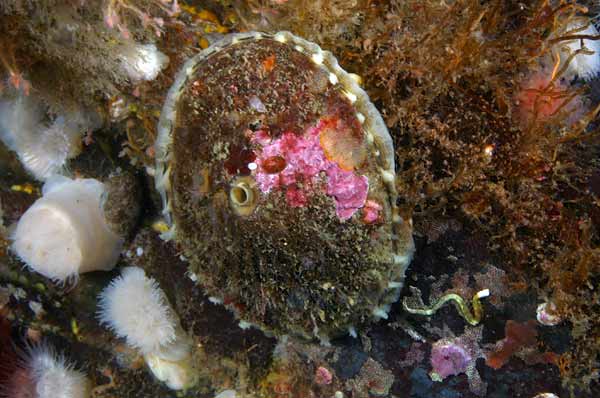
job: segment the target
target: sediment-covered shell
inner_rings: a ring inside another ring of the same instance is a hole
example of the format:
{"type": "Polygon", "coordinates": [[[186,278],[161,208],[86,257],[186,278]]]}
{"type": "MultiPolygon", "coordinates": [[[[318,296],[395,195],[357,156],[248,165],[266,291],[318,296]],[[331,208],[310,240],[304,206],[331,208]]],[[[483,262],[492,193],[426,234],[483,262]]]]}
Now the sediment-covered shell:
{"type": "Polygon", "coordinates": [[[393,143],[380,115],[357,82],[358,78],[342,70],[331,53],[286,31],[272,35],[252,32],[229,35],[189,60],[178,74],[162,111],[156,145],[156,187],[163,196],[165,217],[171,228],[164,236],[179,242],[204,291],[232,309],[240,319],[279,334],[289,333],[326,339],[372,318],[385,315],[391,303],[397,299],[413,250],[411,223],[397,213],[393,143]]]}

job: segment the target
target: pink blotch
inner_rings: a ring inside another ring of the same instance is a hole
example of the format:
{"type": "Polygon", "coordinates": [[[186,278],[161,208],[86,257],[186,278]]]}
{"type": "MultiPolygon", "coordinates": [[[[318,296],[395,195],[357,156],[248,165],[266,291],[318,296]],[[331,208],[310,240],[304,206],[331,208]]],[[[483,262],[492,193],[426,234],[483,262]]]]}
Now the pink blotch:
{"type": "Polygon", "coordinates": [[[367,197],[368,189],[368,180],[366,176],[357,176],[351,171],[347,171],[343,170],[333,162],[329,162],[327,170],[328,181],[327,188],[327,194],[336,198],[336,213],[341,220],[345,220],[351,217],[358,209],[364,205],[367,197]]]}
{"type": "Polygon", "coordinates": [[[315,376],[315,380],[316,384],[321,385],[328,385],[332,383],[333,377],[332,373],[326,368],[321,366],[316,369],[315,376]]]}
{"type": "Polygon", "coordinates": [[[22,73],[10,71],[10,72],[9,82],[17,89],[21,89],[26,96],[29,96],[30,92],[31,86],[30,82],[23,77],[22,73]]]}
{"type": "Polygon", "coordinates": [[[291,207],[302,207],[306,205],[308,201],[308,198],[303,190],[298,189],[296,185],[291,185],[287,187],[286,195],[286,199],[288,203],[291,207]]]}
{"type": "Polygon", "coordinates": [[[113,11],[109,11],[111,12],[105,14],[104,17],[104,21],[107,26],[112,29],[113,28],[120,23],[118,15],[113,11]]]}
{"type": "Polygon", "coordinates": [[[251,143],[260,145],[264,147],[264,146],[266,146],[271,143],[271,137],[268,132],[267,132],[263,130],[258,130],[255,132],[250,131],[252,130],[247,130],[246,133],[249,137],[251,143]]]}
{"type": "Polygon", "coordinates": [[[368,224],[374,223],[378,221],[380,217],[380,211],[384,208],[380,204],[372,200],[367,200],[363,209],[363,221],[368,224]]]}

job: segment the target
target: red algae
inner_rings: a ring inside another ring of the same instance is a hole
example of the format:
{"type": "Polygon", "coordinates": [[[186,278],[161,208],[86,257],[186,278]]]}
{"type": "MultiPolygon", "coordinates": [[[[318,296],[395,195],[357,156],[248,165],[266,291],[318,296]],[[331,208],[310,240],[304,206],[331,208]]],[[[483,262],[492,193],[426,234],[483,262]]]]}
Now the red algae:
{"type": "Polygon", "coordinates": [[[296,185],[291,185],[287,187],[286,196],[287,203],[292,207],[304,207],[308,202],[308,197],[306,191],[302,190],[296,185]]]}
{"type": "Polygon", "coordinates": [[[495,347],[492,352],[488,353],[486,359],[486,365],[496,369],[500,369],[509,361],[512,356],[517,356],[529,365],[538,364],[545,364],[558,365],[559,361],[559,355],[551,351],[543,352],[539,350],[538,343],[538,336],[535,321],[531,320],[527,322],[521,323],[510,320],[505,324],[505,338],[496,343],[495,347]]]}
{"type": "Polygon", "coordinates": [[[233,146],[230,151],[229,159],[225,161],[224,166],[230,175],[234,175],[238,174],[243,175],[250,175],[250,170],[247,165],[255,160],[255,156],[252,150],[238,146],[233,146]]]}
{"type": "Polygon", "coordinates": [[[499,369],[507,363],[510,357],[522,348],[533,346],[537,343],[537,333],[534,321],[529,321],[525,323],[519,323],[512,320],[508,320],[505,326],[505,331],[506,337],[498,343],[498,349],[495,351],[487,355],[486,362],[487,365],[495,369],[499,369]]]}

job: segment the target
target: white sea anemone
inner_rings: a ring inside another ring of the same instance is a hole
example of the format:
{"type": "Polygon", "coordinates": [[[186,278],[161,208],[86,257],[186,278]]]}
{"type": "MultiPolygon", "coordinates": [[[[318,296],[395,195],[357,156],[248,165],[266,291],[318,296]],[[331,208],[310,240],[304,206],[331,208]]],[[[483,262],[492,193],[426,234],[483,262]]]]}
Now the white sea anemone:
{"type": "Polygon", "coordinates": [[[71,110],[49,117],[43,104],[31,97],[19,95],[15,100],[0,102],[0,139],[6,144],[8,148],[16,152],[25,169],[37,179],[43,181],[53,175],[62,173],[68,160],[78,155],[81,151],[82,137],[85,132],[96,129],[99,125],[99,120],[93,115],[87,113],[80,109],[71,110]]]}
{"type": "MultiPolygon", "coordinates": [[[[555,48],[559,54],[561,62],[561,67],[568,61],[569,63],[565,74],[569,77],[578,76],[585,80],[590,80],[600,73],[600,40],[577,39],[573,40],[561,41],[557,43],[555,48]],[[569,58],[577,51],[581,51],[569,61],[569,58]]],[[[588,19],[582,18],[569,23],[566,29],[559,34],[558,37],[565,36],[574,36],[579,35],[596,36],[600,33],[588,19]]]]}
{"type": "Polygon", "coordinates": [[[122,50],[120,57],[124,70],[133,82],[146,81],[154,80],[162,69],[168,65],[169,59],[166,55],[159,51],[154,44],[127,44],[122,50]]]}
{"type": "Polygon", "coordinates": [[[8,381],[5,391],[7,397],[16,398],[25,398],[29,397],[42,398],[87,398],[91,396],[91,385],[83,373],[75,369],[73,365],[67,362],[63,355],[59,355],[49,346],[43,344],[30,347],[22,356],[21,361],[16,371],[8,381]]]}
{"type": "Polygon", "coordinates": [[[100,181],[93,179],[80,179],[74,180],[60,176],[54,176],[47,181],[43,187],[43,196],[34,203],[21,217],[12,236],[12,248],[21,260],[34,271],[54,280],[63,281],[89,271],[112,269],[117,262],[123,240],[109,229],[102,211],[101,200],[105,190],[104,186],[100,181]]]}
{"type": "Polygon", "coordinates": [[[176,339],[177,318],[170,306],[166,297],[155,280],[146,276],[143,269],[136,267],[127,267],[122,270],[122,275],[114,279],[106,289],[100,294],[100,309],[99,316],[101,323],[109,326],[118,336],[126,339],[128,344],[145,354],[157,351],[163,346],[167,346],[176,339]]]}
{"type": "Polygon", "coordinates": [[[128,345],[137,349],[143,354],[146,362],[155,376],[173,389],[183,389],[195,383],[195,373],[193,369],[191,353],[192,342],[190,338],[183,330],[180,325],[179,319],[170,305],[167,298],[155,280],[146,276],[144,270],[138,267],[128,267],[123,269],[122,275],[114,279],[106,289],[100,294],[100,303],[99,318],[101,323],[109,326],[118,336],[126,339],[128,345]]]}
{"type": "Polygon", "coordinates": [[[76,370],[66,360],[63,355],[57,355],[47,346],[40,346],[31,350],[29,366],[36,385],[37,398],[81,398],[90,396],[90,387],[88,382],[83,373],[76,370]]]}

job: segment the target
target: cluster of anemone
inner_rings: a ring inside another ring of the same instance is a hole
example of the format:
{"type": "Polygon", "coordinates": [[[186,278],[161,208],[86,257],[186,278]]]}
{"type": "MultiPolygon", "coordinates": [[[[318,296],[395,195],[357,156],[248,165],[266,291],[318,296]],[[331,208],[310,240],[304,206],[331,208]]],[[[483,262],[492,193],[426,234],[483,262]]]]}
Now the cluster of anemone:
{"type": "MultiPolygon", "coordinates": [[[[23,88],[13,82],[16,89],[0,90],[0,140],[12,151],[16,154],[26,171],[37,180],[44,181],[55,175],[69,175],[68,162],[81,153],[85,137],[101,127],[103,123],[101,113],[77,104],[63,103],[60,97],[48,98],[38,95],[38,89],[23,88]]],[[[124,40],[113,50],[120,65],[118,73],[133,84],[145,81],[151,81],[157,78],[159,74],[169,63],[169,58],[156,48],[156,44],[142,44],[129,40],[124,40]]],[[[5,86],[0,82],[0,88],[5,86]]]]}
{"type": "MultiPolygon", "coordinates": [[[[43,182],[42,196],[35,201],[20,218],[10,237],[12,251],[30,270],[58,283],[76,282],[81,274],[94,271],[110,271],[117,264],[126,235],[121,220],[108,219],[112,209],[106,208],[111,186],[107,182],[92,178],[69,178],[68,162],[82,152],[85,135],[99,128],[102,123],[99,116],[80,107],[63,107],[58,98],[59,105],[51,109],[35,90],[28,92],[11,90],[2,93],[0,100],[0,139],[18,158],[27,172],[36,179],[43,182]]],[[[126,267],[122,276],[114,281],[101,296],[100,321],[109,325],[119,336],[126,337],[129,345],[138,349],[155,375],[174,390],[194,384],[191,369],[191,341],[181,328],[177,317],[155,281],[146,277],[142,269],[126,267]]],[[[57,356],[49,347],[41,346],[29,350],[6,392],[9,397],[76,398],[89,396],[87,382],[81,373],[73,369],[62,356],[57,356]]],[[[139,44],[126,39],[117,49],[122,71],[132,83],[154,80],[169,61],[168,57],[159,51],[154,44],[139,44]]],[[[122,209],[132,201],[124,200],[129,203],[109,203],[122,209]]]]}
{"type": "MultiPolygon", "coordinates": [[[[71,179],[60,176],[55,176],[47,180],[42,191],[43,195],[22,215],[12,235],[12,248],[16,255],[32,270],[60,283],[77,279],[79,275],[86,272],[112,269],[116,265],[124,239],[110,229],[103,211],[103,202],[107,194],[105,185],[96,179],[71,179]]],[[[100,322],[109,326],[118,336],[126,339],[128,345],[139,350],[154,375],[173,389],[186,388],[194,383],[191,340],[181,327],[177,316],[155,280],[147,277],[141,268],[128,267],[101,293],[99,318],[100,322]]],[[[45,350],[38,350],[31,358],[38,359],[45,350]]],[[[40,358],[50,358],[49,354],[40,358]]],[[[49,360],[39,362],[49,364],[49,360]]]]}

